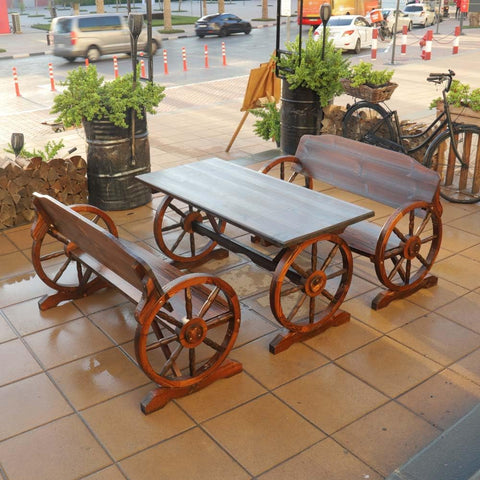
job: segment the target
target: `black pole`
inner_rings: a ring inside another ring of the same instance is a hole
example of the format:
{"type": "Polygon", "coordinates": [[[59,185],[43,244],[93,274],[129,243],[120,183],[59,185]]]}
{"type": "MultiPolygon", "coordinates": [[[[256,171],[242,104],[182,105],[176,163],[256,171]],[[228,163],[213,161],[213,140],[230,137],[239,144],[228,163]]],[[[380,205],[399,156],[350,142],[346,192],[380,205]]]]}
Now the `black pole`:
{"type": "Polygon", "coordinates": [[[321,5],[319,14],[322,21],[323,29],[323,33],[322,58],[322,62],[324,59],[325,50],[326,36],[326,32],[327,24],[331,16],[331,5],[326,3],[325,3],[321,5]]]}
{"type": "Polygon", "coordinates": [[[147,31],[148,59],[148,80],[153,83],[153,66],[152,43],[152,0],[146,0],[147,18],[147,31]]]}

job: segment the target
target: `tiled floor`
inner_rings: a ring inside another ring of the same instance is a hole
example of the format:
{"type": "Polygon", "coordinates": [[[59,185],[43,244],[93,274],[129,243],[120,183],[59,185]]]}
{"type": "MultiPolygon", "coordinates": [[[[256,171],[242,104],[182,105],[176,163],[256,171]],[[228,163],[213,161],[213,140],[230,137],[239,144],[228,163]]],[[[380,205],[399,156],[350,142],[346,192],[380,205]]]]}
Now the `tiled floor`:
{"type": "MultiPolygon", "coordinates": [[[[267,348],[278,329],[265,301],[271,276],[237,255],[204,265],[203,270],[217,274],[234,285],[242,304],[242,326],[231,357],[243,363],[244,373],[215,383],[191,396],[172,401],[164,409],[144,417],[138,404],[152,386],[134,361],[132,341],[136,324],[132,306],[120,295],[110,290],[40,313],[36,300],[50,290],[35,275],[30,259],[29,225],[0,232],[0,478],[23,480],[213,479],[314,479],[339,480],[384,478],[473,408],[480,400],[480,205],[462,206],[444,203],[444,240],[439,259],[433,270],[440,278],[438,286],[395,302],[383,310],[373,311],[369,304],[379,290],[372,263],[355,257],[355,275],[343,308],[352,314],[351,321],[273,356],[267,348]]],[[[155,247],[151,226],[158,197],[152,204],[126,212],[111,212],[122,236],[149,247],[155,247]]],[[[350,195],[349,201],[365,202],[350,195]]],[[[379,207],[380,217],[389,213],[379,207]]]]}

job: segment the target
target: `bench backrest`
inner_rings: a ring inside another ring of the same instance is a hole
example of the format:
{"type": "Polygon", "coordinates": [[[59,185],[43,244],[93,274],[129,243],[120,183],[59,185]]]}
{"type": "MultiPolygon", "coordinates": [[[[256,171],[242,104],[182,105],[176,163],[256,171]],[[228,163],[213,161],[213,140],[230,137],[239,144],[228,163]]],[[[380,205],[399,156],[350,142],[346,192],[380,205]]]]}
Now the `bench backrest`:
{"type": "Polygon", "coordinates": [[[439,186],[440,178],[438,173],[421,165],[414,159],[404,154],[359,142],[339,136],[325,134],[320,136],[304,135],[301,139],[295,155],[300,161],[302,173],[340,188],[396,208],[402,204],[420,201],[432,203],[439,186]]]}
{"type": "Polygon", "coordinates": [[[161,287],[151,269],[145,261],[126,249],[115,236],[83,216],[49,196],[33,193],[33,202],[38,213],[64,237],[75,244],[79,249],[95,259],[105,267],[139,291],[144,291],[144,282],[150,277],[161,295],[161,287]]]}

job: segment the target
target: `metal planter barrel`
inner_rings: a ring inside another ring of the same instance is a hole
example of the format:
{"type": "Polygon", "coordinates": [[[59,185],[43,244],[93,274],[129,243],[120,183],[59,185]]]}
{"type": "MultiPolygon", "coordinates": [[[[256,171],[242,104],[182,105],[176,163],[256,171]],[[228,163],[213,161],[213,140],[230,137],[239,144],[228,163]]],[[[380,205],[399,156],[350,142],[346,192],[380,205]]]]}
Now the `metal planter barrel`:
{"type": "Polygon", "coordinates": [[[285,154],[294,155],[301,137],[306,134],[311,134],[315,135],[320,134],[323,111],[320,105],[318,95],[308,88],[301,87],[291,90],[287,81],[283,80],[282,84],[281,133],[280,137],[281,143],[280,147],[285,154]]]}
{"type": "Polygon", "coordinates": [[[87,172],[89,196],[89,203],[104,210],[124,210],[134,208],[148,203],[152,199],[151,191],[148,187],[135,179],[136,175],[150,172],[150,155],[146,117],[135,120],[135,158],[132,157],[131,127],[124,128],[115,126],[109,121],[104,120],[84,121],[83,124],[87,141],[87,172]]]}

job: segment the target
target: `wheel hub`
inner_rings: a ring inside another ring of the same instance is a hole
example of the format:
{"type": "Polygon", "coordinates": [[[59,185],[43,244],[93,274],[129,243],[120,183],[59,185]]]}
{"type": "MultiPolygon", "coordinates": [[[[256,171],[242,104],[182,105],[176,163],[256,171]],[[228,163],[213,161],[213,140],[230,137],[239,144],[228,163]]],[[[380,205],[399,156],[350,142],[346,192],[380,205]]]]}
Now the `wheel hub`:
{"type": "Polygon", "coordinates": [[[183,222],[183,226],[184,230],[188,233],[193,233],[193,222],[197,222],[201,223],[203,219],[201,213],[197,211],[198,212],[192,212],[188,214],[185,218],[183,222]]]}
{"type": "Polygon", "coordinates": [[[307,278],[304,286],[305,292],[308,296],[313,297],[318,295],[322,292],[325,287],[327,279],[325,273],[322,271],[315,271],[307,278]]]}
{"type": "Polygon", "coordinates": [[[205,338],[208,332],[208,328],[204,320],[200,318],[192,318],[186,322],[181,329],[179,334],[179,338],[180,342],[184,347],[189,348],[194,348],[201,344],[205,338]]]}
{"type": "Polygon", "coordinates": [[[404,246],[404,257],[409,260],[413,259],[417,256],[420,251],[421,247],[421,241],[419,237],[417,236],[411,236],[407,241],[404,246]]]}

